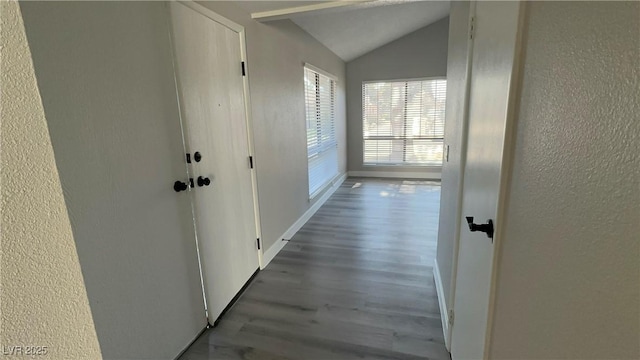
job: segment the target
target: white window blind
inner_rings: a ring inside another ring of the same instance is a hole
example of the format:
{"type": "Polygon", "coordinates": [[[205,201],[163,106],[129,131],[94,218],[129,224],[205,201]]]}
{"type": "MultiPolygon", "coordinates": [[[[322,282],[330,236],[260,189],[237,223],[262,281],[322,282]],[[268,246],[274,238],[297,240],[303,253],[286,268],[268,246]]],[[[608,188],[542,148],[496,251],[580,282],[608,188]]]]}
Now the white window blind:
{"type": "Polygon", "coordinates": [[[364,164],[373,165],[402,165],[441,166],[443,158],[443,146],[446,94],[446,79],[433,79],[431,80],[418,80],[363,83],[362,93],[363,99],[363,155],[364,164]]]}
{"type": "Polygon", "coordinates": [[[335,97],[336,87],[335,80],[311,68],[305,66],[304,73],[306,114],[307,144],[309,185],[309,194],[311,198],[338,174],[338,163],[337,144],[335,130],[335,97]]]}

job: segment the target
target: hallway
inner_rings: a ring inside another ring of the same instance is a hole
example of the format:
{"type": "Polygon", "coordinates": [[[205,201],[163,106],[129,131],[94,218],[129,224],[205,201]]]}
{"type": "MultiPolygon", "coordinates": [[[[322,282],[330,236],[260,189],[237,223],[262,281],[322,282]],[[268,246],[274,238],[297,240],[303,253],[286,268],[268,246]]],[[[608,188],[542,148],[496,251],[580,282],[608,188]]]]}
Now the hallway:
{"type": "Polygon", "coordinates": [[[289,242],[267,267],[261,272],[234,306],[222,319],[217,327],[204,333],[180,359],[186,360],[218,359],[449,359],[444,342],[432,270],[436,247],[440,189],[439,182],[349,178],[289,242]]]}

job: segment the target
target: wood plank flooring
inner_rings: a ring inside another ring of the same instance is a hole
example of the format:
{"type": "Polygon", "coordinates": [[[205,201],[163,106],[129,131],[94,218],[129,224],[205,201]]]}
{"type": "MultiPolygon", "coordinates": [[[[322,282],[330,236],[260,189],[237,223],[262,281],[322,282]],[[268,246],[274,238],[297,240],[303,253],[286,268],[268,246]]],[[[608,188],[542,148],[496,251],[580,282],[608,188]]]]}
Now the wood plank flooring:
{"type": "Polygon", "coordinates": [[[440,187],[438,182],[349,178],[288,243],[267,267],[261,271],[239,300],[222,319],[217,327],[206,331],[182,356],[181,360],[224,359],[408,359],[451,359],[445,347],[432,269],[436,248],[440,187]]]}

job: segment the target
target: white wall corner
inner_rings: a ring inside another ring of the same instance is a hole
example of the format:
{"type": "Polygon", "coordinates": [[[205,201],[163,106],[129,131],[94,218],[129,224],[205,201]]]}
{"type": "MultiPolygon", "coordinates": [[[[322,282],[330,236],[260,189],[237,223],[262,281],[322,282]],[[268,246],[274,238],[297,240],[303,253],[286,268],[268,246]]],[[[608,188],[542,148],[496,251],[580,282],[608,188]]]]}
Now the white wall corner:
{"type": "Polygon", "coordinates": [[[276,241],[270,248],[263,252],[262,260],[260,265],[260,269],[264,269],[282,249],[286,245],[288,241],[283,241],[283,239],[290,240],[331,196],[340,187],[347,177],[347,173],[344,173],[336,178],[333,183],[318,199],[310,208],[287,229],[276,241]]]}
{"type": "Polygon", "coordinates": [[[451,334],[449,326],[449,314],[441,277],[438,263],[436,258],[434,261],[433,272],[437,295],[438,299],[442,325],[445,342],[446,349],[450,352],[451,351],[450,342],[450,336],[451,334]]]}
{"type": "Polygon", "coordinates": [[[384,171],[348,171],[349,176],[358,177],[392,178],[414,179],[433,180],[441,180],[441,171],[426,171],[418,172],[420,171],[408,172],[384,171]]]}

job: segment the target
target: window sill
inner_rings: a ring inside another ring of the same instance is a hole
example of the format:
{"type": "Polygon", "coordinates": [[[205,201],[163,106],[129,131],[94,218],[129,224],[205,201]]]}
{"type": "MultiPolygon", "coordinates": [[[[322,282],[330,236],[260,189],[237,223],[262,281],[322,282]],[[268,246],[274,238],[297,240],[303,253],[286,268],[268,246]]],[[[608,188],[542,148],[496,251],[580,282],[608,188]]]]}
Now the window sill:
{"type": "Polygon", "coordinates": [[[325,193],[326,190],[335,185],[336,181],[340,178],[341,174],[336,174],[333,178],[321,186],[311,194],[309,195],[308,202],[312,202],[321,195],[325,193]]]}

